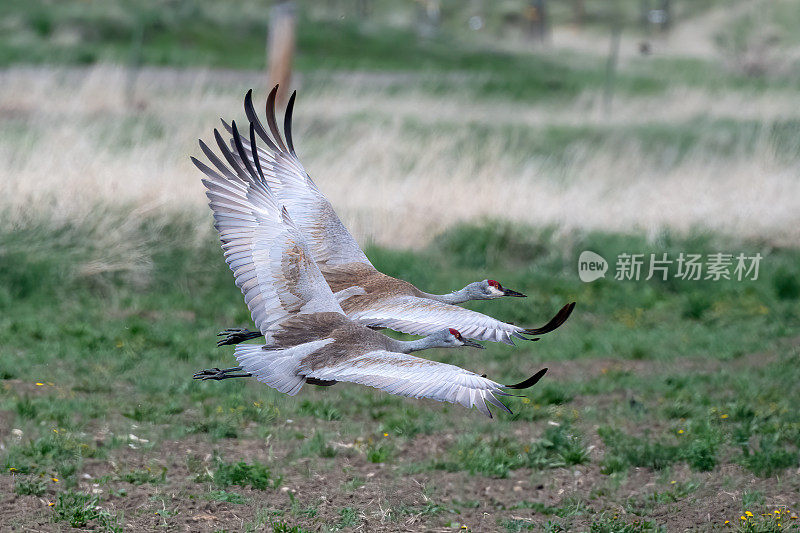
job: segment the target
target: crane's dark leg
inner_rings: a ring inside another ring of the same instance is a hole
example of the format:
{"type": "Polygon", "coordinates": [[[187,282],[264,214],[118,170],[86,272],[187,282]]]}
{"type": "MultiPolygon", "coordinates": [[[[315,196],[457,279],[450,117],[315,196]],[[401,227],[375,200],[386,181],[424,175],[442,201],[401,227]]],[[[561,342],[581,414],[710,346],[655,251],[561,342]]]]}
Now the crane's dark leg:
{"type": "Polygon", "coordinates": [[[229,328],[217,334],[217,336],[225,336],[225,338],[217,342],[218,346],[237,344],[263,336],[263,334],[257,331],[252,331],[241,328],[229,328]]]}
{"type": "Polygon", "coordinates": [[[306,383],[323,387],[328,387],[333,385],[338,382],[334,380],[322,380],[314,378],[306,378],[306,383]]]}
{"type": "Polygon", "coordinates": [[[232,367],[234,368],[222,369],[216,368],[199,371],[193,375],[193,379],[208,380],[220,380],[232,378],[247,377],[251,377],[251,373],[245,373],[237,374],[234,372],[241,372],[243,367],[232,367]]]}

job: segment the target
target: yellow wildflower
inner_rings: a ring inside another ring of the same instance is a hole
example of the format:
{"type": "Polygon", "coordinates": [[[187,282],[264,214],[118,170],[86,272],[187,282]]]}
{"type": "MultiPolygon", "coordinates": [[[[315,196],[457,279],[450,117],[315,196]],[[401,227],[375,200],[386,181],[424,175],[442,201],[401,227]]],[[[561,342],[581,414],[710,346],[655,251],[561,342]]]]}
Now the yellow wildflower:
{"type": "Polygon", "coordinates": [[[45,384],[41,382],[36,382],[35,385],[38,386],[42,386],[45,384]]]}
{"type": "Polygon", "coordinates": [[[727,414],[723,414],[719,417],[722,419],[726,419],[730,416],[727,414]]]}
{"type": "Polygon", "coordinates": [[[388,437],[388,433],[386,432],[384,432],[383,435],[384,437],[388,437]]]}
{"type": "Polygon", "coordinates": [[[53,506],[56,504],[53,502],[48,502],[48,506],[53,506]]]}
{"type": "Polygon", "coordinates": [[[58,482],[60,480],[57,478],[53,477],[50,479],[54,482],[58,482]]]}
{"type": "Polygon", "coordinates": [[[683,434],[684,432],[684,430],[683,429],[679,429],[678,432],[678,434],[683,434]]]}
{"type": "Polygon", "coordinates": [[[753,513],[749,511],[746,511],[745,514],[746,515],[749,517],[753,517],[753,513]]]}

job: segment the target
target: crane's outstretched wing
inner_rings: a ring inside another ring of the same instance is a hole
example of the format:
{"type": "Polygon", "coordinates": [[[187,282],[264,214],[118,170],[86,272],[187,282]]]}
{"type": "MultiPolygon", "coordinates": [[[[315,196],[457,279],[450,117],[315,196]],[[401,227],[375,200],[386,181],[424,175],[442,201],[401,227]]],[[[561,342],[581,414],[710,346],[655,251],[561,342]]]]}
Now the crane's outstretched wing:
{"type": "Polygon", "coordinates": [[[500,321],[484,314],[457,306],[412,296],[398,296],[393,298],[370,303],[362,309],[358,308],[358,297],[343,302],[347,313],[352,320],[369,326],[384,327],[410,334],[421,335],[428,335],[449,327],[455,328],[465,337],[478,340],[500,342],[514,345],[512,337],[530,340],[524,335],[539,335],[549,332],[561,325],[567,319],[575,304],[568,304],[544,327],[528,329],[500,321]]]}
{"type": "MultiPolygon", "coordinates": [[[[234,123],[233,130],[239,158],[232,154],[215,129],[215,137],[219,148],[228,165],[224,164],[201,140],[200,146],[216,170],[193,158],[193,162],[207,177],[203,181],[222,244],[226,261],[233,272],[237,285],[241,290],[256,325],[269,342],[275,325],[290,316],[301,313],[332,312],[344,314],[308,250],[302,233],[294,224],[286,210],[279,207],[256,161],[251,164],[244,152],[240,137],[234,123]]],[[[251,143],[255,146],[255,136],[251,125],[251,143]]]]}
{"type": "Polygon", "coordinates": [[[353,357],[334,365],[305,371],[301,367],[300,371],[306,377],[320,380],[352,382],[369,386],[394,394],[416,398],[429,398],[439,401],[463,405],[468,408],[475,407],[482,413],[490,417],[492,416],[488,403],[510,413],[512,412],[494,396],[509,396],[502,388],[526,388],[533,385],[544,375],[545,369],[522,383],[510,386],[505,386],[475,373],[456,366],[399,353],[379,350],[353,357]]]}
{"type": "MultiPolygon", "coordinates": [[[[258,159],[269,186],[274,192],[280,203],[286,207],[295,224],[304,232],[309,249],[317,263],[335,265],[357,262],[372,266],[363,251],[338,217],[330,203],[315,185],[296,156],[291,135],[291,120],[296,93],[291,94],[284,119],[285,145],[275,119],[275,106],[276,86],[269,95],[267,102],[267,121],[270,133],[264,127],[253,107],[252,100],[252,90],[247,93],[244,104],[246,115],[258,135],[270,149],[256,148],[258,159]]],[[[243,145],[248,157],[252,157],[251,145],[245,140],[243,145]]],[[[223,125],[231,132],[231,127],[223,121],[223,125]]]]}

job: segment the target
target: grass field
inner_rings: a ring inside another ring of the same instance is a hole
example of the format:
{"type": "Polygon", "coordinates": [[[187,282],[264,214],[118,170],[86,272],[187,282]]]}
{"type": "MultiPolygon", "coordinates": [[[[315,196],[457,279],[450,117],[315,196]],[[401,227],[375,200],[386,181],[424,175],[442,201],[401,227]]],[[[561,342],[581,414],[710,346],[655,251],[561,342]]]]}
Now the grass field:
{"type": "Polygon", "coordinates": [[[248,317],[210,232],[197,234],[195,219],[169,220],[153,216],[130,230],[147,254],[147,271],[97,271],[86,265],[104,228],[42,224],[4,233],[0,329],[2,389],[4,523],[20,528],[93,525],[102,528],[256,529],[266,524],[278,531],[335,530],[361,526],[369,530],[432,529],[466,526],[473,530],[586,529],[601,531],[677,529],[694,524],[721,528],[726,520],[743,528],[740,516],[749,510],[748,531],[779,531],[796,524],[799,423],[797,404],[800,252],[709,236],[662,237],[655,244],[637,236],[591,233],[554,238],[552,232],[493,223],[455,228],[436,238],[429,249],[413,253],[371,247],[369,254],[379,268],[439,292],[489,273],[530,296],[526,301],[480,303],[473,307],[522,324],[539,324],[567,300],[580,303],[568,324],[534,344],[431,352],[431,357],[486,373],[508,383],[549,366],[546,379],[523,398],[508,401],[515,415],[488,420],[461,408],[398,398],[362,387],[307,388],[291,399],[252,382],[194,382],[190,374],[200,368],[232,364],[231,350],[214,347],[215,333],[224,326],[248,325],[248,317]],[[625,282],[609,279],[583,285],[574,273],[578,252],[588,247],[609,258],[623,251],[760,251],[765,254],[759,280],[738,282],[625,282]]]}
{"type": "MultiPolygon", "coordinates": [[[[579,303],[567,324],[533,344],[429,352],[425,355],[511,383],[548,366],[547,377],[491,420],[453,405],[400,398],[359,386],[307,387],[291,398],[252,381],[196,382],[190,376],[202,368],[233,366],[232,348],[216,348],[216,333],[227,327],[252,325],[220,251],[197,172],[188,161],[221,117],[242,119],[241,99],[249,87],[264,97],[263,51],[266,3],[244,1],[235,14],[213,2],[119,2],[12,2],[0,8],[0,188],[0,524],[14,531],[90,529],[105,531],[569,531],[620,532],[701,530],[755,532],[800,530],[800,178],[800,71],[793,62],[794,12],[785,0],[761,12],[737,4],[722,32],[715,2],[675,3],[678,21],[707,32],[694,37],[744,51],[762,32],[751,20],[769,21],[785,55],[765,62],[768,71],[754,77],[733,60],[686,52],[636,57],[636,16],[627,21],[612,103],[606,106],[604,3],[587,0],[587,31],[556,48],[529,54],[519,40],[499,43],[484,35],[457,38],[454,3],[442,2],[446,26],[438,37],[422,41],[402,23],[415,12],[408,8],[387,24],[391,3],[374,1],[375,13],[365,22],[331,17],[327,7],[301,3],[296,77],[295,143],[303,163],[379,268],[433,293],[492,277],[529,298],[469,304],[472,308],[521,325],[539,326],[568,301],[579,303]],[[757,281],[614,280],[614,260],[620,253],[667,254],[674,260],[679,253],[763,255],[757,281]],[[606,279],[582,284],[577,275],[578,255],[588,249],[612,263],[606,279]]],[[[483,13],[492,32],[503,21],[508,2],[483,13]]],[[[555,41],[576,30],[557,26],[555,41]]],[[[560,5],[553,16],[565,20],[570,10],[560,5]]]]}

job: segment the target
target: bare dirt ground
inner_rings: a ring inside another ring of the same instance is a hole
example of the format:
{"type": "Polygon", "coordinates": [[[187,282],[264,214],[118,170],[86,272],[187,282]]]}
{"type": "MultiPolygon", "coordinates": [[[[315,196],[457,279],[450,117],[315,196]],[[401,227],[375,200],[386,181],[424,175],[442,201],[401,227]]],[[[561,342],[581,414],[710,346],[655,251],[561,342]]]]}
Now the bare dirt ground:
{"type": "MultiPolygon", "coordinates": [[[[287,476],[278,490],[261,491],[238,487],[227,489],[243,496],[248,503],[236,504],[209,500],[207,485],[192,481],[196,474],[187,468],[187,456],[209,465],[213,451],[248,462],[259,461],[279,464],[293,451],[289,445],[265,447],[263,440],[225,441],[214,444],[193,439],[163,443],[145,457],[132,449],[115,452],[107,461],[87,463],[84,473],[91,477],[107,474],[109,467],[168,469],[168,482],[161,485],[133,485],[123,482],[110,482],[99,487],[90,480],[80,482],[80,490],[113,493],[125,488],[127,495],[104,500],[103,506],[113,512],[124,511],[126,530],[209,531],[237,531],[258,521],[257,511],[268,508],[275,519],[317,531],[341,522],[340,508],[356,509],[359,522],[347,530],[374,531],[450,531],[454,521],[475,531],[496,531],[502,522],[515,519],[542,525],[555,517],[525,508],[513,509],[522,502],[535,502],[550,507],[561,507],[570,501],[583,500],[593,512],[609,511],[631,522],[636,516],[625,514],[624,501],[656,491],[660,473],[635,468],[610,496],[596,496],[608,490],[608,479],[596,465],[536,472],[525,469],[513,471],[506,480],[439,471],[405,474],[401,465],[372,464],[361,455],[345,455],[323,460],[312,459],[292,471],[307,471],[287,476]],[[290,493],[301,510],[312,506],[317,513],[312,517],[294,514],[290,493]]],[[[800,477],[788,477],[780,483],[756,478],[738,466],[729,464],[701,476],[699,488],[689,496],[676,502],[656,504],[646,518],[673,531],[716,528],[741,514],[742,487],[761,492],[773,506],[795,505],[800,487],[800,477]]],[[[50,494],[39,497],[14,495],[12,477],[2,477],[0,519],[10,531],[60,531],[70,528],[51,522],[50,494]]],[[[426,460],[444,448],[441,436],[413,438],[401,450],[404,465],[426,460]]],[[[670,475],[676,483],[683,483],[698,475],[677,467],[670,475]]],[[[591,522],[577,513],[570,524],[574,530],[587,530],[591,522]]]]}

